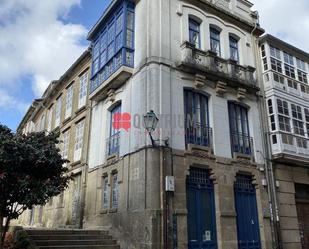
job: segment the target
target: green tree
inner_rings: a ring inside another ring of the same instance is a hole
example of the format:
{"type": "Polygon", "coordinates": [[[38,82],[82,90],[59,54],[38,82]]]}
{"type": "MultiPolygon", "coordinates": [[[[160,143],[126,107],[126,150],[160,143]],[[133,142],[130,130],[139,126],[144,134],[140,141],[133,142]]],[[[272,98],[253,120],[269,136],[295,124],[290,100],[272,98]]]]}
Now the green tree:
{"type": "Polygon", "coordinates": [[[48,134],[43,132],[24,134],[18,133],[14,133],[7,127],[0,124],[0,232],[1,234],[0,249],[2,249],[4,238],[9,226],[10,220],[18,218],[25,210],[30,209],[35,205],[44,205],[48,202],[50,198],[59,194],[66,189],[70,180],[70,176],[68,175],[67,168],[62,165],[68,161],[63,159],[57,146],[60,142],[58,138],[58,134],[52,132],[48,134]]]}

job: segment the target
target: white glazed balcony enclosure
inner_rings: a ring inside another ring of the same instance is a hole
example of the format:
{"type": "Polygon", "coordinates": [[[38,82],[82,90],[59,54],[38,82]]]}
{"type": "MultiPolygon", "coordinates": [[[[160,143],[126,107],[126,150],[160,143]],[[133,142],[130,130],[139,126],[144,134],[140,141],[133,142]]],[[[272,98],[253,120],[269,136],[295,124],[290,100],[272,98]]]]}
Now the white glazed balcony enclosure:
{"type": "Polygon", "coordinates": [[[304,163],[304,161],[309,162],[309,139],[307,138],[288,133],[280,132],[276,132],[271,134],[272,146],[271,144],[272,149],[273,159],[279,161],[285,161],[292,160],[297,161],[296,159],[298,158],[300,162],[304,163]],[[275,138],[275,143],[274,141],[275,138]]]}

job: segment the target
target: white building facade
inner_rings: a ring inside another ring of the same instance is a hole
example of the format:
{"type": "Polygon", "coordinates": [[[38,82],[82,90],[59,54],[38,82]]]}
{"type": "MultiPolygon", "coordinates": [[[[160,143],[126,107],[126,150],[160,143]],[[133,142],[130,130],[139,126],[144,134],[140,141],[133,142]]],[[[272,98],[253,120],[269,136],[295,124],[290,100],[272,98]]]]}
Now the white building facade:
{"type": "Polygon", "coordinates": [[[87,36],[92,43],[92,72],[89,98],[92,102],[90,136],[88,155],[88,173],[83,227],[107,227],[125,248],[271,248],[270,217],[267,192],[262,183],[265,177],[262,169],[264,164],[262,134],[259,111],[258,84],[256,74],[257,39],[263,32],[257,22],[257,14],[251,11],[252,4],[245,0],[216,1],[196,0],[142,0],[138,1],[114,0],[87,36]],[[152,109],[159,119],[158,127],[153,134],[156,146],[152,146],[151,141],[143,126],[143,116],[152,109]],[[167,189],[165,179],[174,179],[174,189],[167,189]]]}
{"type": "Polygon", "coordinates": [[[309,145],[309,88],[308,84],[309,60],[309,54],[294,47],[270,35],[267,35],[260,39],[260,55],[261,61],[267,112],[266,117],[268,123],[269,141],[274,171],[274,178],[276,182],[276,188],[279,214],[280,220],[281,240],[283,248],[308,248],[309,235],[308,228],[309,222],[308,218],[309,202],[309,177],[308,173],[309,145]]]}

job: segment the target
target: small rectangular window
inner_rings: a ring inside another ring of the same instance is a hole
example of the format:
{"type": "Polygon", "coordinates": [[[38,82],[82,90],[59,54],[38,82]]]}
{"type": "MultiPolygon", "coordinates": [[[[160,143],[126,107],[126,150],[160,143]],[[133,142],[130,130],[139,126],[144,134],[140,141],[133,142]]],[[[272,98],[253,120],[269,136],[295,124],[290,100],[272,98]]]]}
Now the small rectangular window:
{"type": "Polygon", "coordinates": [[[268,70],[268,67],[267,58],[263,58],[263,61],[264,71],[268,70]]]}
{"type": "Polygon", "coordinates": [[[134,13],[130,11],[128,11],[127,16],[127,30],[126,28],[127,36],[127,42],[126,40],[127,47],[133,49],[134,47],[134,13]]]}
{"type": "Polygon", "coordinates": [[[279,60],[281,60],[281,55],[280,50],[272,46],[270,46],[270,52],[271,56],[279,60]]]}
{"type": "Polygon", "coordinates": [[[230,58],[235,61],[239,62],[239,58],[238,45],[238,40],[231,36],[229,38],[230,54],[230,58]]]}
{"type": "Polygon", "coordinates": [[[86,105],[87,96],[88,84],[88,72],[87,72],[80,76],[79,81],[80,85],[79,86],[79,94],[78,105],[78,109],[86,105]]]}
{"type": "Polygon", "coordinates": [[[270,99],[267,101],[268,105],[269,114],[273,114],[273,109],[272,100],[270,99]]]}
{"type": "Polygon", "coordinates": [[[50,107],[49,111],[48,109],[48,114],[47,127],[47,131],[50,132],[51,132],[52,128],[52,124],[53,112],[53,107],[50,107]]]}
{"type": "Polygon", "coordinates": [[[293,119],[293,125],[294,133],[299,135],[303,136],[305,135],[304,130],[304,126],[303,122],[293,119]]]}
{"type": "Polygon", "coordinates": [[[290,79],[287,79],[288,85],[290,88],[293,88],[297,90],[298,88],[298,86],[297,82],[294,81],[290,79]]]}
{"type": "Polygon", "coordinates": [[[108,180],[108,176],[104,176],[103,179],[103,184],[102,189],[103,193],[102,200],[102,205],[103,209],[108,209],[109,207],[109,189],[108,180]]]}
{"type": "Polygon", "coordinates": [[[294,144],[292,135],[286,134],[282,134],[282,141],[284,144],[293,145],[294,144]]]}
{"type": "Polygon", "coordinates": [[[305,72],[298,70],[297,69],[298,79],[298,80],[306,84],[308,83],[307,74],[305,72]]]}
{"type": "Polygon", "coordinates": [[[273,74],[274,81],[278,82],[279,83],[284,84],[284,77],[281,75],[274,73],[273,74]]]}
{"type": "Polygon", "coordinates": [[[295,72],[294,67],[290,66],[286,64],[284,66],[285,70],[285,74],[290,77],[294,79],[295,79],[295,72]]]}
{"type": "Polygon", "coordinates": [[[277,144],[277,136],[276,135],[272,135],[272,142],[273,144],[277,144]]]}
{"type": "Polygon", "coordinates": [[[305,72],[308,71],[306,69],[306,65],[304,61],[300,59],[296,58],[296,60],[297,68],[305,72]]]}
{"type": "Polygon", "coordinates": [[[288,103],[285,101],[280,100],[282,99],[277,99],[277,105],[278,113],[283,114],[287,116],[289,116],[289,114],[288,103]]]}
{"type": "Polygon", "coordinates": [[[294,66],[294,61],[293,56],[285,52],[284,53],[284,62],[292,66],[294,66]]]}
{"type": "Polygon", "coordinates": [[[75,133],[75,137],[74,154],[74,161],[77,161],[81,159],[81,157],[83,145],[84,128],[85,120],[83,120],[76,124],[75,133]]]}
{"type": "Polygon", "coordinates": [[[301,107],[297,105],[293,104],[291,104],[292,114],[293,118],[297,119],[302,120],[302,114],[301,107]]]}
{"type": "Polygon", "coordinates": [[[271,129],[272,131],[276,130],[275,116],[273,115],[271,115],[270,118],[271,125],[271,129]]]}
{"type": "Polygon", "coordinates": [[[298,138],[296,139],[297,143],[297,147],[307,149],[307,140],[302,138],[298,138]]]}
{"type": "Polygon", "coordinates": [[[70,130],[68,130],[63,133],[62,144],[63,142],[62,157],[65,159],[69,158],[68,157],[69,146],[70,138],[70,130]]]}
{"type": "Polygon", "coordinates": [[[66,104],[65,115],[65,119],[69,118],[70,117],[72,113],[73,99],[73,85],[71,85],[68,89],[67,87],[66,100],[66,104]]]}
{"type": "Polygon", "coordinates": [[[120,143],[120,131],[119,127],[113,122],[119,122],[119,120],[117,120],[117,115],[120,115],[121,111],[121,104],[118,104],[111,110],[110,115],[110,135],[108,139],[108,155],[117,154],[119,153],[120,143]]]}
{"type": "Polygon", "coordinates": [[[305,119],[308,124],[309,122],[309,109],[305,108],[304,110],[305,114],[305,119]]]}
{"type": "Polygon", "coordinates": [[[119,189],[118,178],[118,174],[116,173],[115,172],[112,176],[112,208],[118,208],[119,196],[119,189]]]}
{"type": "Polygon", "coordinates": [[[271,58],[271,66],[272,70],[274,70],[280,73],[282,73],[282,65],[281,61],[277,60],[273,58],[271,58]]]}
{"type": "Polygon", "coordinates": [[[261,49],[262,58],[266,57],[265,45],[263,45],[262,44],[261,49]]]}
{"type": "Polygon", "coordinates": [[[190,43],[194,44],[196,47],[197,48],[201,48],[200,40],[200,24],[196,21],[190,18],[189,21],[189,39],[190,43]]]}
{"type": "Polygon", "coordinates": [[[300,84],[300,88],[303,93],[307,93],[308,91],[307,86],[303,85],[305,84],[300,84]]]}
{"type": "Polygon", "coordinates": [[[60,124],[61,116],[62,102],[62,98],[61,96],[57,99],[56,103],[56,107],[55,120],[55,127],[58,127],[60,124]]]}
{"type": "Polygon", "coordinates": [[[212,27],[210,29],[210,43],[211,51],[215,52],[217,55],[217,56],[221,57],[221,53],[220,36],[220,31],[212,27]]]}
{"type": "Polygon", "coordinates": [[[279,129],[282,131],[291,132],[290,119],[290,118],[282,116],[283,115],[278,115],[279,125],[279,129]]]}

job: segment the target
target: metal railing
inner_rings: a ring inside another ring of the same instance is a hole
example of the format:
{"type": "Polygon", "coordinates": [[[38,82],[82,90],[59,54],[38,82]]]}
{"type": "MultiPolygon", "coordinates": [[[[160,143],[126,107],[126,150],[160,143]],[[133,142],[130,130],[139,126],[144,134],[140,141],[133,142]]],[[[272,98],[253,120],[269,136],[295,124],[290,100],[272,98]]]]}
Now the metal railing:
{"type": "Polygon", "coordinates": [[[238,153],[253,156],[253,150],[254,152],[253,145],[253,138],[245,134],[241,133],[233,133],[232,131],[231,136],[231,145],[232,153],[238,153]]]}
{"type": "Polygon", "coordinates": [[[185,132],[186,132],[185,136],[186,142],[186,144],[194,144],[208,147],[212,148],[213,144],[213,137],[212,128],[206,125],[202,125],[197,123],[195,123],[191,125],[186,125],[185,132]]]}
{"type": "Polygon", "coordinates": [[[106,142],[106,146],[107,156],[114,155],[114,154],[118,155],[119,154],[120,140],[120,132],[117,133],[109,137],[106,142]]]}

